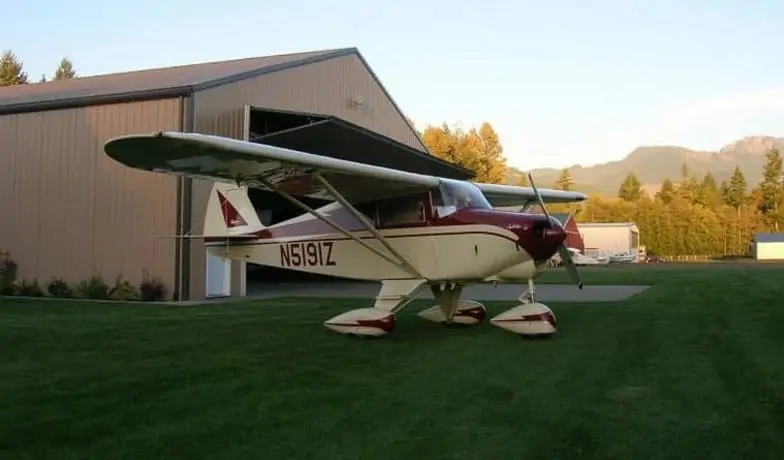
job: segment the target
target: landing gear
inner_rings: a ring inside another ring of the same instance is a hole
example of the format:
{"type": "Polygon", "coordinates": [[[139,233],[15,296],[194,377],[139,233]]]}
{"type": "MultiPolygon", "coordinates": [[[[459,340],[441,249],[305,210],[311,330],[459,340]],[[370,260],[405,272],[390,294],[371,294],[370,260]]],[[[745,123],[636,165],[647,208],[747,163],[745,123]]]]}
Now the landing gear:
{"type": "Polygon", "coordinates": [[[431,290],[438,304],[421,311],[418,314],[421,318],[446,325],[475,325],[480,323],[486,318],[486,309],[484,305],[479,302],[471,300],[460,300],[460,295],[462,290],[462,286],[452,283],[444,283],[441,285],[435,285],[431,286],[431,290]]]}
{"type": "Polygon", "coordinates": [[[381,289],[375,300],[373,307],[351,310],[336,316],[324,322],[324,326],[333,331],[348,335],[377,337],[385,335],[393,331],[396,324],[396,313],[413,300],[425,284],[425,280],[419,279],[412,279],[408,280],[383,280],[381,289]]]}
{"type": "Polygon", "coordinates": [[[518,298],[523,304],[528,303],[535,303],[535,284],[532,278],[528,278],[528,289],[518,298]]]}
{"type": "Polygon", "coordinates": [[[557,322],[554,313],[545,305],[535,300],[535,285],[533,279],[528,279],[528,288],[519,298],[520,304],[490,319],[490,323],[505,330],[527,337],[536,338],[544,338],[553,336],[557,330],[557,322]]]}

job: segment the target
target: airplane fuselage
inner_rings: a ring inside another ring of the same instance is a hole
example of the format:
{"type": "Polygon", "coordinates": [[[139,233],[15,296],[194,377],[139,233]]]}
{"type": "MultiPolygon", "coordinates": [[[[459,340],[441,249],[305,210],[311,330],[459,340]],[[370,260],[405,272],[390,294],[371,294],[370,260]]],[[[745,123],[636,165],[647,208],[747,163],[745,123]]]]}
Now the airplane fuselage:
{"type": "MultiPolygon", "coordinates": [[[[545,216],[534,214],[524,214],[482,209],[462,209],[445,217],[427,219],[419,224],[375,229],[381,237],[424,278],[429,280],[478,281],[513,268],[516,275],[523,274],[535,275],[538,266],[554,254],[558,245],[565,237],[560,230],[543,230],[545,216]]],[[[370,280],[408,279],[413,277],[406,267],[386,259],[351,237],[337,231],[311,215],[306,215],[263,229],[254,240],[227,243],[217,240],[208,243],[210,250],[221,257],[268,266],[353,279],[370,280]]],[[[340,206],[328,205],[325,214],[351,232],[352,236],[381,252],[388,252],[376,236],[340,206]]]]}

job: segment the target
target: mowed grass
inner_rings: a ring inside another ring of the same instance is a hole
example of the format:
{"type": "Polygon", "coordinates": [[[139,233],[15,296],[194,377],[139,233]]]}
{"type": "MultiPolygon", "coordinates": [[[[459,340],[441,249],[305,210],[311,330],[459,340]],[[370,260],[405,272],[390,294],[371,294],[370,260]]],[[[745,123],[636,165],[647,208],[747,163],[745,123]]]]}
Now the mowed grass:
{"type": "MultiPolygon", "coordinates": [[[[586,281],[630,279],[655,286],[637,297],[618,303],[551,304],[559,319],[559,336],[550,340],[529,341],[486,324],[476,328],[451,330],[415,317],[425,301],[403,310],[395,333],[379,340],[353,339],[327,331],[320,322],[342,311],[369,305],[363,300],[285,300],[228,303],[186,307],[91,304],[72,302],[0,299],[0,459],[46,458],[319,459],[388,459],[685,458],[784,458],[784,269],[773,267],[722,269],[707,264],[700,267],[631,267],[583,270],[586,281]]],[[[488,304],[492,315],[516,304],[512,301],[488,304]]]]}

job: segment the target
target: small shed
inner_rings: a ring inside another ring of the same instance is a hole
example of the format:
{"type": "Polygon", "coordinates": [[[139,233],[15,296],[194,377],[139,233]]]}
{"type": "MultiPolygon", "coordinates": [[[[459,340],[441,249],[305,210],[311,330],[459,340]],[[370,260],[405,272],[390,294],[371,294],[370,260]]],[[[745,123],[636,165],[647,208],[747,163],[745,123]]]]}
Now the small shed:
{"type": "Polygon", "coordinates": [[[755,260],[784,260],[784,233],[756,233],[752,246],[752,255],[755,260]]]}

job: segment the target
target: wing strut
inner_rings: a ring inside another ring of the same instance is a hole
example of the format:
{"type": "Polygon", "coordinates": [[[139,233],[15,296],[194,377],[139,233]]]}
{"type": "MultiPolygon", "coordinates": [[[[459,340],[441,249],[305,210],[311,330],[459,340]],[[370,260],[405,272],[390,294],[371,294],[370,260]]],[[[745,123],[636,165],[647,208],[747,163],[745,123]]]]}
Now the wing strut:
{"type": "MultiPolygon", "coordinates": [[[[407,263],[403,260],[396,260],[384,252],[371,246],[367,243],[355,235],[338,224],[331,221],[319,212],[299,200],[293,196],[282,190],[262,176],[255,178],[262,184],[277,193],[285,199],[300,208],[314,216],[331,227],[355,241],[367,249],[373,252],[388,261],[403,268],[408,272],[407,263]]],[[[415,271],[411,275],[421,278],[415,271]]],[[[337,194],[336,196],[343,198],[341,195],[337,194]]],[[[352,206],[349,210],[353,210],[352,206]]]]}
{"type": "Polygon", "coordinates": [[[383,246],[398,259],[399,265],[411,274],[418,278],[422,278],[421,274],[397,251],[392,247],[386,239],[382,236],[371,222],[344,198],[319,172],[315,172],[313,175],[329,192],[336,201],[337,201],[362,223],[369,232],[374,235],[383,246]]]}

